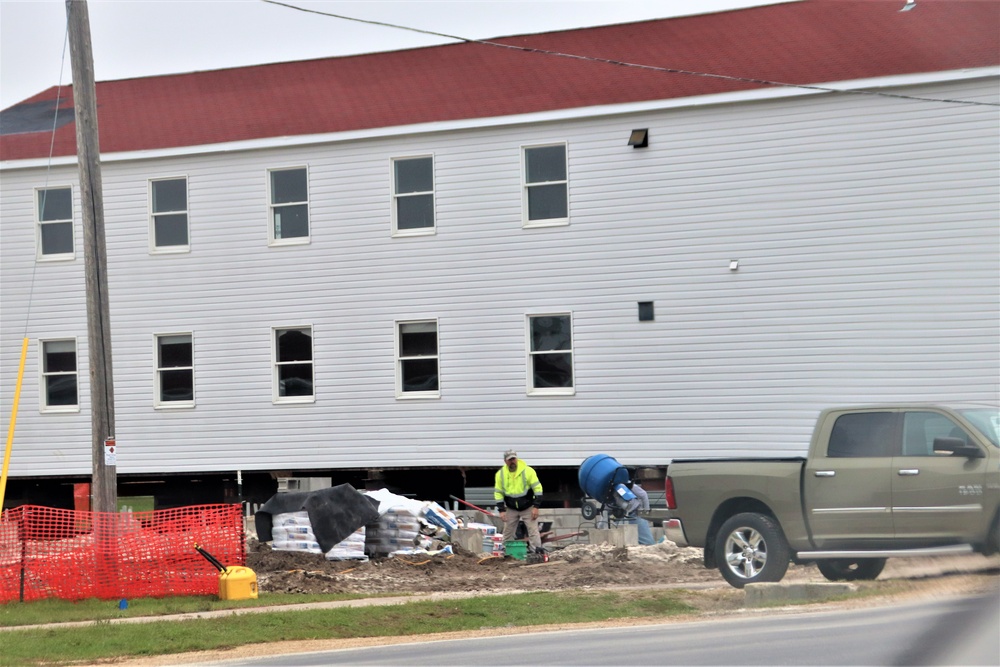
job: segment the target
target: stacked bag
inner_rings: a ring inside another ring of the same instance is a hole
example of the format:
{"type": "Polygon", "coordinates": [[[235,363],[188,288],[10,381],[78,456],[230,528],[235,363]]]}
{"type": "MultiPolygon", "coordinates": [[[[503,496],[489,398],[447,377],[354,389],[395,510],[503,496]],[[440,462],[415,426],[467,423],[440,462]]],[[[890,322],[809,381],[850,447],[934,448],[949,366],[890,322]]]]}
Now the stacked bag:
{"type": "Polygon", "coordinates": [[[325,553],[317,542],[308,513],[304,511],[297,511],[273,515],[271,532],[272,538],[271,548],[276,551],[296,551],[319,554],[324,554],[327,560],[368,560],[365,553],[366,531],[364,525],[325,553]]]}
{"type": "Polygon", "coordinates": [[[434,502],[416,501],[381,489],[365,493],[378,503],[379,520],[367,526],[367,552],[374,556],[392,556],[419,553],[423,554],[450,553],[449,534],[460,525],[454,514],[434,502]]]}

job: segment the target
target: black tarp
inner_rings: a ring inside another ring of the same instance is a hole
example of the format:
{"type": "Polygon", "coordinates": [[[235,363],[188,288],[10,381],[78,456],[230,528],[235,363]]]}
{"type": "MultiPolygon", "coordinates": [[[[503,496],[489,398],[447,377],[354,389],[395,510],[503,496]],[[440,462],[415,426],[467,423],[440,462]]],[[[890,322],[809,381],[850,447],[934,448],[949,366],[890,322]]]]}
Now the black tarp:
{"type": "Polygon", "coordinates": [[[348,483],[329,488],[310,492],[279,493],[271,497],[255,514],[255,522],[258,538],[262,543],[272,541],[273,516],[277,514],[304,511],[308,513],[313,533],[324,554],[361,527],[378,520],[377,502],[362,494],[348,483]]]}

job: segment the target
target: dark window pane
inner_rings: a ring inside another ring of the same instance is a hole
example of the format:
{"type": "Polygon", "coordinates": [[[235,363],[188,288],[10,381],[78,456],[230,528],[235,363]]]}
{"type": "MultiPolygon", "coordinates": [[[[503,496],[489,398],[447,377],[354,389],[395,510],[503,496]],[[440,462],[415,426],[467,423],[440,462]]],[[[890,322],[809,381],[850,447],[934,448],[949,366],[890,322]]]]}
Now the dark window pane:
{"type": "Polygon", "coordinates": [[[433,190],[432,159],[428,157],[395,161],[395,194],[400,194],[416,192],[428,192],[433,190]]]}
{"type": "Polygon", "coordinates": [[[186,179],[173,179],[162,181],[154,181],[152,185],[152,192],[153,196],[152,209],[154,213],[160,213],[187,210],[186,192],[186,179]]]}
{"type": "Polygon", "coordinates": [[[46,405],[51,406],[66,406],[77,405],[78,401],[77,394],[77,376],[75,375],[63,375],[46,377],[46,405]]]}
{"type": "Polygon", "coordinates": [[[311,337],[310,334],[300,330],[279,330],[277,333],[277,362],[304,361],[312,361],[311,337]]]}
{"type": "Polygon", "coordinates": [[[553,185],[533,186],[528,189],[528,220],[534,220],[559,219],[568,217],[566,190],[565,184],[555,184],[553,185]]]}
{"type": "Polygon", "coordinates": [[[313,389],[312,364],[290,364],[278,367],[279,381],[279,396],[309,396],[313,395],[313,389]]]}
{"type": "Polygon", "coordinates": [[[401,338],[401,344],[400,357],[428,356],[436,356],[437,352],[437,338],[436,333],[432,332],[426,333],[413,333],[405,335],[401,338]]]}
{"type": "Polygon", "coordinates": [[[274,235],[276,239],[282,239],[304,237],[308,236],[308,207],[304,204],[278,207],[274,209],[274,235]]]}
{"type": "Polygon", "coordinates": [[[415,195],[397,198],[396,202],[397,208],[397,229],[402,230],[434,227],[433,194],[415,195]]]}
{"type": "Polygon", "coordinates": [[[548,146],[550,147],[531,148],[525,150],[526,172],[526,183],[534,183],[566,180],[565,146],[548,146]]]}
{"type": "Polygon", "coordinates": [[[568,353],[551,353],[547,354],[532,355],[533,371],[533,388],[564,387],[573,387],[572,364],[572,355],[568,353]]]}
{"type": "Polygon", "coordinates": [[[903,443],[903,456],[934,456],[934,450],[933,445],[935,438],[943,437],[958,438],[969,444],[969,436],[962,428],[946,416],[931,412],[913,412],[904,414],[903,443]]]}
{"type": "Polygon", "coordinates": [[[180,246],[184,246],[188,245],[187,214],[171,214],[155,216],[154,220],[155,242],[155,247],[180,246]]]}
{"type": "Polygon", "coordinates": [[[307,201],[307,182],[305,169],[294,169],[296,170],[276,171],[271,171],[271,204],[278,204],[307,201]]]}
{"type": "Polygon", "coordinates": [[[192,366],[193,359],[192,350],[192,345],[190,336],[163,336],[159,338],[159,365],[161,368],[180,367],[188,367],[192,366]]]}
{"type": "Polygon", "coordinates": [[[892,455],[894,414],[886,412],[874,412],[843,415],[837,419],[832,430],[828,450],[828,457],[886,457],[892,455]]]}
{"type": "Polygon", "coordinates": [[[43,371],[47,373],[70,372],[77,372],[75,344],[73,341],[53,341],[44,343],[44,366],[43,371]]]}
{"type": "Polygon", "coordinates": [[[162,401],[166,402],[177,401],[193,401],[193,370],[170,370],[160,372],[161,390],[160,397],[162,401]]]}
{"type": "Polygon", "coordinates": [[[438,380],[438,363],[436,359],[423,359],[402,361],[402,391],[407,392],[432,391],[438,391],[439,387],[438,380]]]}
{"type": "Polygon", "coordinates": [[[570,323],[570,318],[565,316],[543,316],[531,318],[531,352],[554,350],[571,350],[570,323]]]}
{"type": "Polygon", "coordinates": [[[46,223],[41,225],[41,236],[42,254],[47,255],[72,253],[74,249],[73,242],[73,226],[71,221],[64,223],[46,223]]]}
{"type": "Polygon", "coordinates": [[[72,218],[72,190],[68,188],[52,189],[38,191],[39,221],[69,220],[72,218]]]}

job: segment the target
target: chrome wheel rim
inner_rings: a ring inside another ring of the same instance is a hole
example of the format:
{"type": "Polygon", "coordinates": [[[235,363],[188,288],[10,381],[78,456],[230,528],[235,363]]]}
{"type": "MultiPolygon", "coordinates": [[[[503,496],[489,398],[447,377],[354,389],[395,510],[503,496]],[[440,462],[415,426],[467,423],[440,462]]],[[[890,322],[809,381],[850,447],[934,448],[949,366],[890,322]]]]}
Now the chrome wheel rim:
{"type": "Polygon", "coordinates": [[[767,558],[767,548],[763,536],[757,531],[751,528],[743,527],[731,532],[726,541],[725,548],[725,557],[727,565],[731,572],[742,579],[751,579],[759,575],[765,566],[767,558]]]}

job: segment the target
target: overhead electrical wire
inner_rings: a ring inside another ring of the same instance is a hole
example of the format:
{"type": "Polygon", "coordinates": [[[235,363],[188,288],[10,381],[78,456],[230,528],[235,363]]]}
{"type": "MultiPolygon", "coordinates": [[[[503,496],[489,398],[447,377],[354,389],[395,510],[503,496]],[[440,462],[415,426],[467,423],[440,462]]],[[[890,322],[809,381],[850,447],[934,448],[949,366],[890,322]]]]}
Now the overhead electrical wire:
{"type": "Polygon", "coordinates": [[[804,84],[796,84],[749,77],[745,77],[634,63],[612,59],[566,53],[537,48],[520,46],[485,40],[476,39],[367,19],[363,19],[301,7],[275,0],[262,0],[262,2],[295,10],[349,21],[391,28],[482,45],[611,65],[655,71],[665,73],[720,79],[743,83],[810,90],[825,92],[885,97],[917,101],[976,106],[1000,107],[1000,103],[980,102],[982,101],[934,98],[860,89],[846,89],[804,84]]]}

